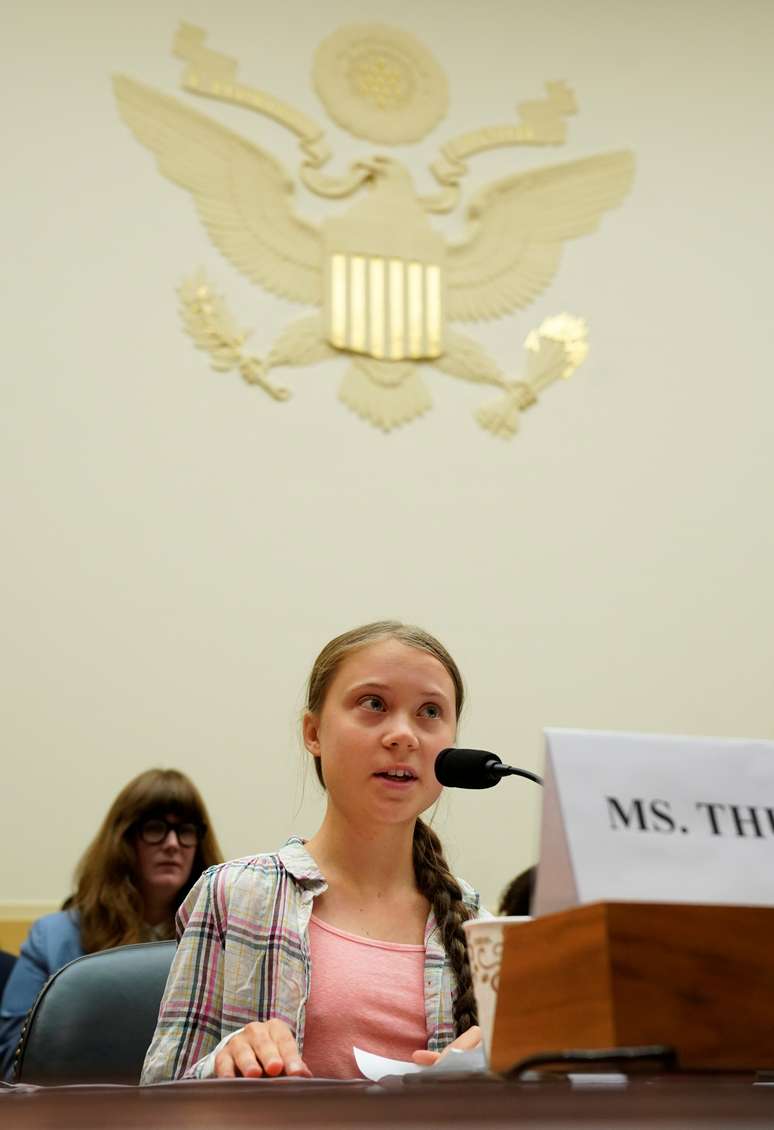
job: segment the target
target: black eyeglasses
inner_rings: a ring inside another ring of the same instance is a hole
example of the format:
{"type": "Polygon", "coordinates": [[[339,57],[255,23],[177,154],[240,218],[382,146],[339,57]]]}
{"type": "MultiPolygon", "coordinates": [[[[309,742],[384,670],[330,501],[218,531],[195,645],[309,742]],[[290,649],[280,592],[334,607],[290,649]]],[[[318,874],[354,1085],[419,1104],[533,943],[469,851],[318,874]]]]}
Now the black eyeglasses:
{"type": "Polygon", "coordinates": [[[140,839],[150,845],[156,845],[162,843],[167,837],[171,830],[176,834],[179,844],[184,847],[196,846],[206,831],[206,825],[189,822],[173,823],[163,818],[153,817],[142,821],[136,826],[140,839]]]}

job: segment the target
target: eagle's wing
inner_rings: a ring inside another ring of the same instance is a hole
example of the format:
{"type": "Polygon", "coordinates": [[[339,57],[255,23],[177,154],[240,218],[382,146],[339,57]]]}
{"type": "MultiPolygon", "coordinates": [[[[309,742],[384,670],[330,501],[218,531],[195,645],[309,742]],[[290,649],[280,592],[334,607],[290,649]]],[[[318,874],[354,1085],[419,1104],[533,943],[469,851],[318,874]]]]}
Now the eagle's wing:
{"type": "Polygon", "coordinates": [[[635,163],[631,152],[621,151],[532,171],[496,181],[479,192],[469,206],[470,236],[463,242],[450,245],[447,251],[447,314],[450,320],[475,321],[500,317],[530,303],[547,287],[556,271],[564,241],[594,231],[604,211],[619,204],[631,186],[635,163]]]}
{"type": "Polygon", "coordinates": [[[272,292],[298,302],[320,305],[323,297],[322,246],[319,230],[296,215],[290,205],[294,186],[278,162],[267,152],[179,101],[123,76],[114,76],[114,88],[121,114],[137,138],[156,154],[160,171],[192,193],[199,213],[214,243],[243,273],[272,292]]]}

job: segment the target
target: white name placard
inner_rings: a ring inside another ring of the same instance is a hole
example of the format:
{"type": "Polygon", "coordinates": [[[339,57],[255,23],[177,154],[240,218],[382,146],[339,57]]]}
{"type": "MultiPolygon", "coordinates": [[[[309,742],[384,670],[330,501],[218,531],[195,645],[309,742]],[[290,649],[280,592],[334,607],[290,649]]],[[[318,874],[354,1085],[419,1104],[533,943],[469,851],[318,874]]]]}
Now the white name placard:
{"type": "Polygon", "coordinates": [[[774,906],[774,742],[551,729],[546,731],[547,747],[541,847],[533,914],[544,914],[595,901],[639,901],[774,906]]]}

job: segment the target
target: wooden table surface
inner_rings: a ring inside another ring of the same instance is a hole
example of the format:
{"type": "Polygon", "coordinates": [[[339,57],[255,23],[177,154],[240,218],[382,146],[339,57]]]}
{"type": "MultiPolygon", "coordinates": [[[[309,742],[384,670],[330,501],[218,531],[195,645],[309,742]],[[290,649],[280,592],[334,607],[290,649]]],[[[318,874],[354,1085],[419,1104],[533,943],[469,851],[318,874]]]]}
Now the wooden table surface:
{"type": "Polygon", "coordinates": [[[774,1127],[774,1086],[753,1085],[753,1077],[665,1075],[633,1078],[622,1088],[576,1087],[564,1079],[514,1083],[480,1079],[376,1086],[364,1083],[338,1085],[290,1080],[206,1081],[145,1088],[88,1087],[0,1090],[0,1127],[4,1130],[169,1130],[179,1127],[207,1130],[240,1130],[245,1127],[271,1130],[302,1125],[307,1129],[338,1127],[399,1127],[403,1130],[418,1128],[510,1126],[581,1130],[586,1127],[667,1128],[774,1127]]]}

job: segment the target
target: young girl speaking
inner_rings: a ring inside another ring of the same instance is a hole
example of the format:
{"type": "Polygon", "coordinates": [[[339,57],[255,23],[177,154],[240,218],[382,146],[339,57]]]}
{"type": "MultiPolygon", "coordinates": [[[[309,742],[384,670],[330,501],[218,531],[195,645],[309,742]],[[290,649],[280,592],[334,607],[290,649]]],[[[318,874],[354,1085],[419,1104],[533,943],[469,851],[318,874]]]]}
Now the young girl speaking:
{"type": "Polygon", "coordinates": [[[140,1082],[146,1083],[180,1077],[289,1075],[358,1078],[352,1045],[393,1058],[431,1064],[448,1045],[472,1047],[479,1038],[462,922],[478,915],[478,895],[451,875],[436,834],[418,817],[442,792],[433,770],[437,752],[453,743],[464,694],[461,676],[451,656],[438,640],[418,628],[386,620],[354,629],[329,642],[317,658],[310,677],[303,726],[304,742],[328,795],[323,826],[306,842],[294,836],[278,853],[241,859],[208,870],[178,912],[179,945],[140,1082]]]}

